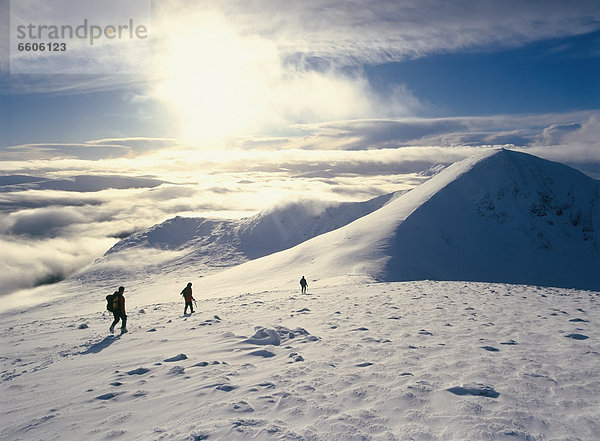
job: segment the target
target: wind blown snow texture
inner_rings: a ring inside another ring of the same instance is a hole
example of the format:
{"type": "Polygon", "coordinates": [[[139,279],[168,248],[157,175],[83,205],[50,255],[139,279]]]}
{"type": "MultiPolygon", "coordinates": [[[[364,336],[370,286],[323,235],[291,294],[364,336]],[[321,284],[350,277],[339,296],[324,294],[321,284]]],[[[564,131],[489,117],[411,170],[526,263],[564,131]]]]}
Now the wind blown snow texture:
{"type": "Polygon", "coordinates": [[[139,266],[138,273],[116,272],[102,260],[78,277],[35,292],[44,304],[1,313],[3,343],[0,361],[0,439],[301,440],[600,440],[600,383],[596,377],[600,360],[600,295],[599,291],[473,281],[496,277],[502,281],[596,288],[598,260],[598,183],[562,165],[514,152],[497,151],[453,165],[417,188],[370,203],[315,211],[308,204],[290,205],[239,223],[215,222],[202,231],[209,221],[177,218],[122,242],[105,259],[123,259],[162,247],[182,255],[162,266],[139,266]],[[129,333],[119,337],[106,334],[113,316],[104,311],[104,296],[120,284],[126,285],[129,333]],[[236,257],[229,266],[254,256],[264,256],[200,278],[207,266],[203,246],[213,246],[208,255],[230,250],[236,257]],[[199,312],[182,316],[184,304],[178,293],[192,279],[199,312]],[[442,278],[463,277],[472,281],[397,281],[426,274],[442,278]],[[298,278],[305,273],[309,282],[308,296],[299,294],[298,278]],[[256,232],[244,249],[241,231],[256,232]],[[298,240],[324,232],[293,247],[298,240]],[[285,227],[278,237],[273,224],[285,227]],[[478,259],[498,268],[489,271],[478,259]],[[303,230],[304,222],[321,224],[303,230]]]}
{"type": "MultiPolygon", "coordinates": [[[[598,380],[600,300],[597,292],[498,284],[423,281],[315,288],[308,296],[287,290],[201,300],[198,314],[182,316],[182,302],[145,303],[142,294],[128,299],[130,333],[117,337],[105,333],[113,317],[98,311],[79,313],[76,302],[63,302],[2,317],[3,352],[0,361],[0,440],[108,440],[338,440],[597,440],[600,436],[600,384],[598,380]]],[[[86,297],[100,297],[100,291],[86,297]]]]}

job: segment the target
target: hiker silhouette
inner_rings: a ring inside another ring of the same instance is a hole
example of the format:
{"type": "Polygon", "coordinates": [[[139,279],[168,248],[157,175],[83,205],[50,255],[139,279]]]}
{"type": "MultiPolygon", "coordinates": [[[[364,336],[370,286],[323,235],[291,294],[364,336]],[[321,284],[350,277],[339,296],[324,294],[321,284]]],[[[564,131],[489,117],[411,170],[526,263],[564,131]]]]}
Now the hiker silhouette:
{"type": "Polygon", "coordinates": [[[306,291],[308,284],[304,276],[302,276],[301,280],[300,278],[301,292],[302,294],[306,294],[306,291]]]}
{"type": "Polygon", "coordinates": [[[127,317],[125,307],[125,299],[123,295],[125,288],[121,285],[118,290],[114,294],[114,305],[113,312],[114,320],[109,329],[110,333],[114,333],[114,329],[118,322],[121,321],[121,333],[126,333],[127,331],[126,325],[127,317]]]}
{"type": "Polygon", "coordinates": [[[196,302],[192,294],[192,284],[190,281],[185,288],[184,288],[180,294],[184,297],[185,301],[184,315],[185,313],[186,315],[188,307],[190,308],[191,313],[195,313],[194,312],[192,301],[196,302]]]}

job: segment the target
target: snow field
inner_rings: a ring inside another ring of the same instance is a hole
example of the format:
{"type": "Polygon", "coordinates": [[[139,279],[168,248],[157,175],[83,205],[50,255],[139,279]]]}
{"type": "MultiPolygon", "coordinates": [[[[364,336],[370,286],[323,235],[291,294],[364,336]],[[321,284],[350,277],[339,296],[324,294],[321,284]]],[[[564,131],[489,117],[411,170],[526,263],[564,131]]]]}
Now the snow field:
{"type": "Polygon", "coordinates": [[[309,296],[290,291],[250,293],[229,297],[198,300],[198,313],[183,316],[183,301],[143,305],[139,297],[128,301],[128,334],[111,336],[107,331],[113,316],[100,312],[78,313],[72,303],[61,302],[2,316],[3,349],[0,361],[1,383],[0,439],[21,440],[83,439],[222,440],[594,440],[600,438],[600,399],[598,327],[600,313],[598,292],[499,284],[421,281],[309,287],[309,296]]]}

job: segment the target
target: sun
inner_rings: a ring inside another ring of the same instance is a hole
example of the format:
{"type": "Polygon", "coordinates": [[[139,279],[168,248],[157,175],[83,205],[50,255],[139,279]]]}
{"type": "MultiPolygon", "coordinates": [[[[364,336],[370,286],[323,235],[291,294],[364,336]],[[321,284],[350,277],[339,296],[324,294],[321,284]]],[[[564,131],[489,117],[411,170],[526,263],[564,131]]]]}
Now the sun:
{"type": "Polygon", "coordinates": [[[242,36],[216,15],[203,15],[186,24],[178,23],[177,27],[167,26],[154,59],[155,69],[154,96],[167,105],[179,121],[182,138],[198,142],[213,143],[231,136],[254,131],[269,118],[270,95],[280,76],[280,60],[276,46],[270,41],[254,36],[242,36]]]}

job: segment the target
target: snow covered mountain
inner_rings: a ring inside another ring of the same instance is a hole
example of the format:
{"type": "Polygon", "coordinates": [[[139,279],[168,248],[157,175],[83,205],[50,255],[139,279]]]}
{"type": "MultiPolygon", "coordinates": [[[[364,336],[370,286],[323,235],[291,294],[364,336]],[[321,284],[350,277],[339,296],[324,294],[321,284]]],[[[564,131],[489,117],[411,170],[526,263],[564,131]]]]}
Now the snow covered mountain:
{"type": "Polygon", "coordinates": [[[410,192],[385,195],[366,202],[334,205],[303,201],[280,206],[251,218],[239,220],[223,220],[177,217],[119,242],[107,254],[108,258],[137,250],[159,249],[173,251],[173,258],[156,267],[161,271],[180,271],[212,276],[201,280],[207,290],[229,290],[244,286],[278,289],[282,279],[291,284],[304,273],[314,280],[353,276],[381,281],[452,280],[514,283],[600,290],[600,196],[600,183],[567,166],[515,151],[493,150],[453,165],[410,192]],[[235,267],[220,274],[213,274],[227,267],[235,267]]]}
{"type": "MultiPolygon", "coordinates": [[[[167,251],[165,259],[155,268],[162,272],[181,270],[188,273],[191,266],[205,274],[290,248],[319,235],[339,228],[382,207],[393,197],[402,193],[400,192],[380,196],[364,202],[338,203],[319,201],[297,201],[279,205],[254,216],[238,220],[176,217],[147,229],[137,232],[119,242],[112,247],[91,271],[97,277],[95,268],[110,265],[110,261],[122,262],[129,255],[152,250],[167,251]]],[[[143,268],[144,273],[149,268],[143,268]]]]}
{"type": "Polygon", "coordinates": [[[503,150],[482,161],[440,190],[399,225],[393,238],[387,242],[385,252],[390,258],[379,277],[385,280],[409,280],[420,279],[488,281],[593,289],[600,290],[600,183],[569,167],[518,152],[503,150]]]}
{"type": "Polygon", "coordinates": [[[292,284],[303,273],[315,280],[336,277],[358,276],[383,281],[400,281],[429,279],[501,282],[600,290],[600,183],[569,167],[515,151],[499,150],[454,164],[417,188],[395,198],[381,208],[341,228],[319,236],[288,250],[253,261],[203,280],[206,289],[230,290],[241,284],[274,288],[272,281],[274,273],[292,284]]]}

